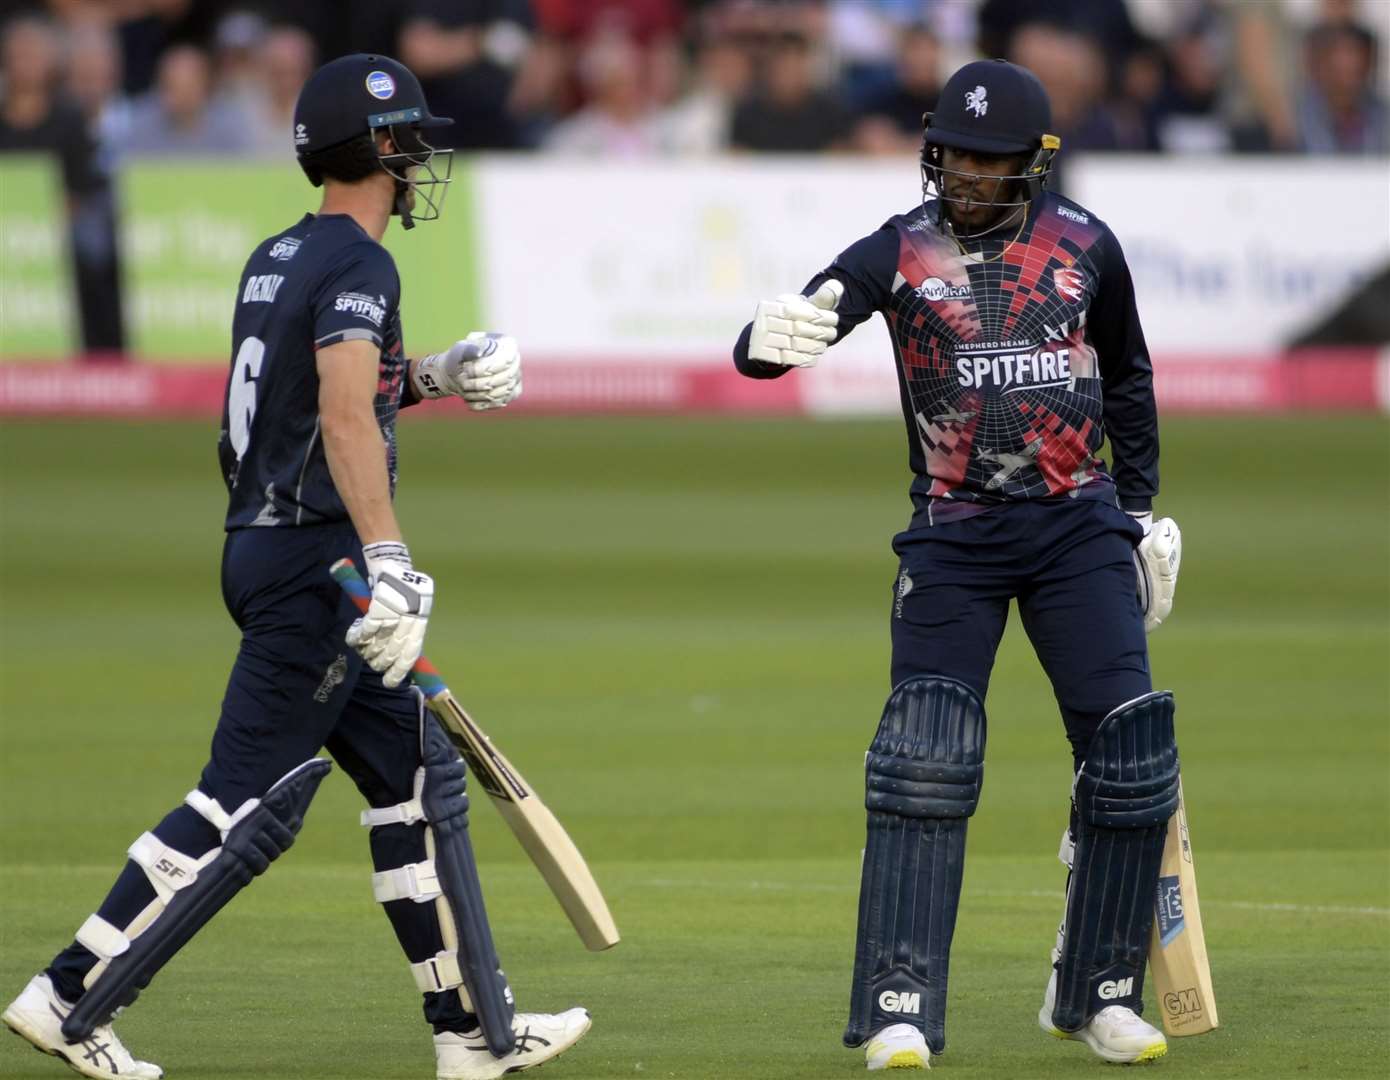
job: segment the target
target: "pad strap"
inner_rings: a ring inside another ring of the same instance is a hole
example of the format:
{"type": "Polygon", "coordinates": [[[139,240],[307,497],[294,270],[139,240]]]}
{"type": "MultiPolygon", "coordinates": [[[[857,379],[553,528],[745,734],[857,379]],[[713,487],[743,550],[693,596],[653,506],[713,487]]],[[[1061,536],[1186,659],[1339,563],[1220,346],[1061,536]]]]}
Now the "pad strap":
{"type": "Polygon", "coordinates": [[[363,827],[375,827],[399,824],[410,825],[426,819],[421,800],[421,796],[425,779],[425,771],[422,766],[415,773],[413,798],[407,801],[383,808],[373,808],[362,811],[360,819],[363,827]]]}
{"type": "Polygon", "coordinates": [[[176,892],[194,883],[200,869],[215,858],[222,848],[215,847],[201,859],[195,859],[165,844],[151,832],[144,832],[129,848],[127,853],[130,859],[141,866],[161,903],[167,904],[176,892]]]}
{"type": "Polygon", "coordinates": [[[92,914],[80,927],[75,936],[78,943],[98,957],[103,964],[109,964],[112,959],[128,951],[131,943],[126,934],[97,914],[92,914]]]}
{"type": "Polygon", "coordinates": [[[383,903],[409,898],[419,904],[439,898],[442,892],[434,860],[428,859],[421,862],[408,864],[398,868],[374,873],[372,877],[373,890],[376,901],[383,903]]]}
{"type": "Polygon", "coordinates": [[[219,830],[224,841],[233,827],[246,818],[260,805],[261,800],[254,798],[248,799],[234,812],[229,815],[217,800],[198,789],[193,789],[185,798],[185,803],[211,824],[219,830]]]}
{"type": "Polygon", "coordinates": [[[464,980],[456,951],[441,951],[433,957],[422,962],[410,964],[410,969],[419,990],[423,993],[439,992],[463,986],[464,980]]]}

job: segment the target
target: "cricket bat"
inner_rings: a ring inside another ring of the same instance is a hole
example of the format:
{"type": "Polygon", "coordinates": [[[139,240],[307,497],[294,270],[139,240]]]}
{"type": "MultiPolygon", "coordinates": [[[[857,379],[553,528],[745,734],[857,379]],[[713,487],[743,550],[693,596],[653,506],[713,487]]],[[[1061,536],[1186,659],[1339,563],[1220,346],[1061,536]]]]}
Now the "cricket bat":
{"type": "MultiPolygon", "coordinates": [[[[593,951],[606,950],[621,940],[605,900],[584,859],[564,828],[523,778],[458,702],[434,666],[423,655],[412,669],[411,680],[424,694],[429,706],[464,759],[476,782],[482,787],[550,887],[586,947],[593,951]]],[[[370,603],[370,589],[349,559],[341,559],[330,568],[333,577],[365,613],[370,603]]]]}
{"type": "Polygon", "coordinates": [[[1166,1033],[1175,1037],[1202,1034],[1219,1026],[1200,911],[1186,814],[1180,780],[1177,810],[1169,821],[1161,864],[1149,956],[1149,966],[1166,1033]]]}

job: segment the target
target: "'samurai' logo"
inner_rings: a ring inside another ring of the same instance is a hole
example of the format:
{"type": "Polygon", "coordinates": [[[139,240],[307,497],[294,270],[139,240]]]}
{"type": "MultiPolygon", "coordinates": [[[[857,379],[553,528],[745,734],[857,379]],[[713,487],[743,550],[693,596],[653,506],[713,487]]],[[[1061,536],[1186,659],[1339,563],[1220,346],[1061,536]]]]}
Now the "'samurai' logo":
{"type": "Polygon", "coordinates": [[[921,282],[919,286],[914,290],[918,296],[930,302],[937,302],[948,299],[969,299],[973,297],[972,287],[969,282],[961,285],[950,284],[937,277],[929,277],[921,282]]]}
{"type": "Polygon", "coordinates": [[[970,111],[978,118],[985,117],[989,105],[986,99],[987,91],[983,85],[977,85],[973,91],[967,91],[965,95],[965,108],[970,111]]]}
{"type": "Polygon", "coordinates": [[[319,703],[327,703],[334,689],[344,682],[347,669],[347,658],[345,654],[339,654],[326,670],[323,680],[313,696],[314,700],[319,703]]]}

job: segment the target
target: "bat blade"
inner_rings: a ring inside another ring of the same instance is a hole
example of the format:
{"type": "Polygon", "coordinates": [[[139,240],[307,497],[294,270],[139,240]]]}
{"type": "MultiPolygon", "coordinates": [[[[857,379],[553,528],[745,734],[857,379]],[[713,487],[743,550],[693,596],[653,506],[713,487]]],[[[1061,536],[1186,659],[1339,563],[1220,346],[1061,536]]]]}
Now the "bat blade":
{"type": "MultiPolygon", "coordinates": [[[[581,853],[555,816],[456,699],[437,670],[423,655],[412,670],[411,681],[424,693],[429,706],[464,759],[478,786],[482,787],[541,874],[587,948],[598,952],[616,945],[621,939],[607,904],[581,853]]],[[[330,573],[360,610],[365,611],[370,603],[370,589],[349,559],[341,559],[330,568],[330,573]]]]}
{"type": "Polygon", "coordinates": [[[1168,826],[1160,871],[1149,957],[1149,965],[1166,1033],[1176,1037],[1201,1034],[1216,1029],[1218,1018],[1197,890],[1186,811],[1180,781],[1178,807],[1168,826]]]}
{"type": "Polygon", "coordinates": [[[620,936],[606,902],[581,853],[559,821],[446,688],[429,702],[500,814],[547,883],[585,946],[592,951],[602,951],[618,944],[620,936]]]}

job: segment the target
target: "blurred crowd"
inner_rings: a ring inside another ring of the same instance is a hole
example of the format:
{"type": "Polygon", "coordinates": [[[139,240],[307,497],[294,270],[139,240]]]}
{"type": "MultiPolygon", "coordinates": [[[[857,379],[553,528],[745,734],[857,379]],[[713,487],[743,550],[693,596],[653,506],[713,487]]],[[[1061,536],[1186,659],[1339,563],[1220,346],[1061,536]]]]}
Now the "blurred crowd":
{"type": "MultiPolygon", "coordinates": [[[[434,112],[456,118],[449,142],[460,150],[529,152],[610,159],[737,152],[913,153],[942,83],[956,66],[980,55],[1007,57],[1034,70],[1048,88],[1064,150],[1175,154],[1236,152],[1386,154],[1390,141],[1381,42],[1390,31],[1389,0],[106,0],[51,0],[30,5],[5,4],[0,36],[0,151],[51,152],[60,160],[71,206],[79,274],[112,275],[111,179],[125,159],[157,155],[289,158],[291,118],[298,89],[317,64],[350,51],[386,51],[420,74],[434,112]]],[[[103,316],[83,310],[88,344],[119,340],[119,326],[97,327],[103,316]]]]}

